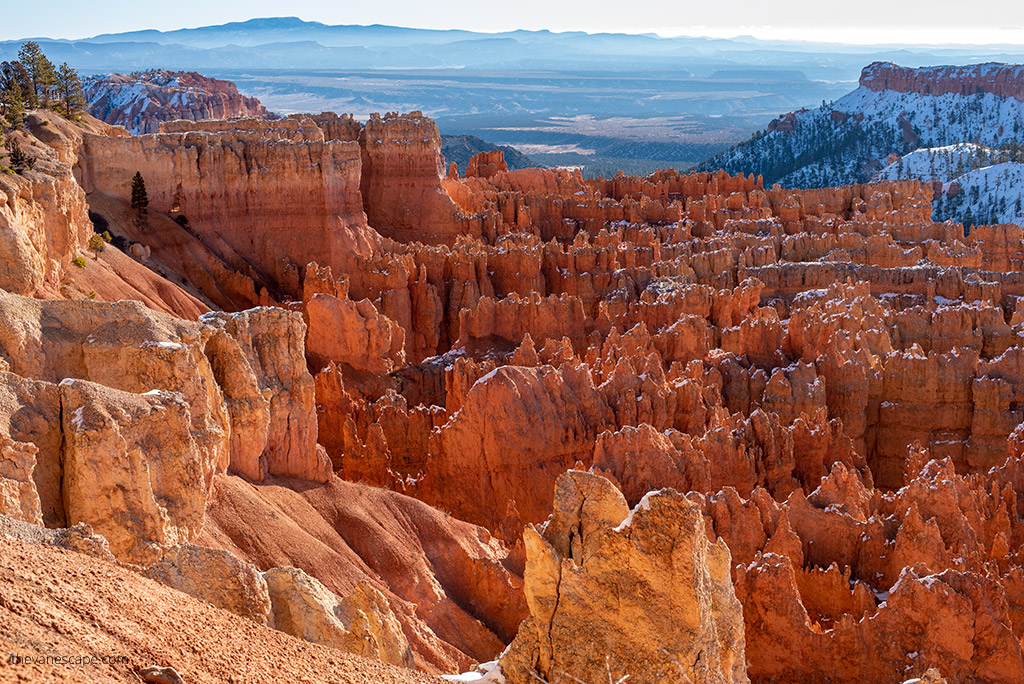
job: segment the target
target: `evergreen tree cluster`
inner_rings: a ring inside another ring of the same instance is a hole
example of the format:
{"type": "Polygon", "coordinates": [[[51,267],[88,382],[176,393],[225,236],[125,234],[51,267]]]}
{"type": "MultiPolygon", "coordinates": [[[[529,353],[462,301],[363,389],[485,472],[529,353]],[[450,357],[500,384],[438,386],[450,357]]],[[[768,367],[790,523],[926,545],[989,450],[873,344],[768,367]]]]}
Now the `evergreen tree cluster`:
{"type": "Polygon", "coordinates": [[[52,107],[71,119],[85,107],[81,80],[77,72],[66,63],[56,66],[47,58],[38,44],[33,41],[27,41],[20,47],[17,60],[0,62],[0,113],[8,126],[16,128],[23,126],[25,111],[42,107],[52,107]]]}
{"type": "Polygon", "coordinates": [[[7,136],[4,141],[4,148],[7,152],[8,162],[11,168],[16,172],[21,173],[32,168],[35,163],[35,158],[23,151],[18,142],[13,136],[7,136]]]}

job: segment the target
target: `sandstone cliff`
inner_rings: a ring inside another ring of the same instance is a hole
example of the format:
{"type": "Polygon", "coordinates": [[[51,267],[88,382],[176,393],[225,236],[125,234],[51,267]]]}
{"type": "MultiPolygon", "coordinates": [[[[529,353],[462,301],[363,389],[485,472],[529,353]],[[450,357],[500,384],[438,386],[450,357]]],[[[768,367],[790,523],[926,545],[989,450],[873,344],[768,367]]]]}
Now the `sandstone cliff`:
{"type": "Polygon", "coordinates": [[[378,236],[367,228],[360,193],[360,150],[356,141],[331,138],[311,119],[286,119],[270,122],[248,119],[235,122],[178,123],[157,136],[85,135],[78,171],[87,193],[99,192],[126,200],[130,197],[130,182],[136,170],[145,178],[151,211],[182,216],[198,239],[222,261],[270,292],[296,294],[300,274],[297,268],[315,260],[345,272],[353,267],[355,254],[367,255],[378,236]]]}
{"type": "Polygon", "coordinates": [[[152,561],[161,548],[192,539],[202,526],[206,501],[215,473],[231,468],[256,478],[277,473],[323,481],[329,476],[325,456],[317,449],[311,375],[306,371],[302,351],[304,326],[299,315],[274,309],[255,310],[234,316],[222,314],[217,327],[158,314],[138,304],[34,300],[0,292],[4,315],[0,322],[0,358],[7,373],[4,408],[7,427],[5,457],[17,465],[5,477],[27,491],[18,517],[58,524],[88,522],[108,538],[116,556],[136,562],[152,561]],[[256,393],[257,405],[242,405],[249,387],[256,393]],[[243,430],[249,424],[259,433],[255,439],[243,430]],[[271,418],[264,423],[257,412],[261,407],[271,418]],[[263,363],[248,364],[245,353],[263,363]]]}
{"type": "Polygon", "coordinates": [[[974,95],[981,93],[1024,100],[1024,66],[996,63],[988,63],[965,66],[946,66],[919,68],[902,67],[888,62],[876,62],[864,68],[860,77],[859,84],[872,90],[890,90],[896,92],[914,92],[919,94],[936,96],[945,94],[974,95]]]}

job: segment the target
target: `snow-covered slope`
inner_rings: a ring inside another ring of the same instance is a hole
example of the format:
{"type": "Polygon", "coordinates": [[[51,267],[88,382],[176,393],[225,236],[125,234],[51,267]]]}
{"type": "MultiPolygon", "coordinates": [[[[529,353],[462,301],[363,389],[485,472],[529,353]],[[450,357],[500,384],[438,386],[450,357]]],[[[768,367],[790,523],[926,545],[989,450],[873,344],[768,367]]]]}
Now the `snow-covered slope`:
{"type": "Polygon", "coordinates": [[[971,143],[960,144],[936,148],[921,148],[890,163],[875,176],[874,180],[889,180],[913,178],[932,183],[934,187],[935,220],[951,219],[966,224],[1016,223],[1024,225],[1024,213],[1021,206],[1024,192],[1024,150],[1015,145],[997,149],[971,143]]]}
{"type": "Polygon", "coordinates": [[[789,187],[815,187],[868,182],[886,166],[890,155],[904,156],[922,147],[945,147],[967,142],[996,147],[1024,138],[1024,67],[993,64],[964,67],[940,67],[928,69],[904,69],[891,64],[875,63],[863,69],[860,87],[839,100],[815,109],[798,111],[780,117],[753,138],[704,163],[701,168],[760,174],[768,184],[777,182],[789,187]]]}
{"type": "Polygon", "coordinates": [[[942,192],[936,200],[935,218],[939,220],[951,218],[966,225],[979,224],[1014,223],[1024,225],[1024,211],[1021,206],[1024,201],[1024,163],[1014,162],[1006,162],[970,171],[945,184],[942,192]]]}
{"type": "Polygon", "coordinates": [[[980,166],[987,166],[990,158],[998,154],[997,150],[973,143],[958,143],[941,147],[921,148],[892,161],[877,173],[873,180],[892,180],[913,178],[925,181],[937,180],[946,182],[980,166]]]}

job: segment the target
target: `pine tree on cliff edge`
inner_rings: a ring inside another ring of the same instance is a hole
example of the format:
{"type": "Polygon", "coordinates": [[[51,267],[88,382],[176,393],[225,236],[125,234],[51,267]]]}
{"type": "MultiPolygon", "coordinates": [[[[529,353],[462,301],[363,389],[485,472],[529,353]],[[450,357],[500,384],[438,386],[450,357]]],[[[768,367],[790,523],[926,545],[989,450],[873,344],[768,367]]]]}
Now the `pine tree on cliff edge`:
{"type": "Polygon", "coordinates": [[[83,95],[81,81],[77,72],[65,62],[58,68],[56,76],[56,89],[58,98],[62,101],[65,115],[69,118],[73,117],[84,108],[85,100],[83,95]]]}
{"type": "Polygon", "coordinates": [[[18,60],[27,70],[31,78],[33,86],[33,96],[37,101],[30,103],[33,107],[37,105],[48,106],[51,93],[56,84],[56,70],[53,64],[44,54],[38,43],[30,40],[21,45],[18,55],[18,60]]]}
{"type": "Polygon", "coordinates": [[[140,172],[137,171],[132,179],[130,208],[136,211],[136,222],[140,225],[145,221],[148,210],[148,206],[149,202],[144,180],[140,172]]]}

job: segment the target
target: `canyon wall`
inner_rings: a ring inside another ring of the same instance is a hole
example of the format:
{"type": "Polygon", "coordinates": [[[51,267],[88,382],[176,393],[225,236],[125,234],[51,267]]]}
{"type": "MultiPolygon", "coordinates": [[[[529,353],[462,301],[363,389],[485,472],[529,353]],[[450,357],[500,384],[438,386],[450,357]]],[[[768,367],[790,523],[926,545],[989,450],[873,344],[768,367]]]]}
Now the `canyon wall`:
{"type": "MultiPolygon", "coordinates": [[[[0,372],[13,374],[0,398],[0,435],[12,465],[2,472],[1,510],[22,519],[54,525],[85,520],[107,536],[115,556],[152,562],[186,542],[229,551],[262,571],[294,565],[342,600],[366,582],[361,605],[375,606],[383,634],[398,621],[418,667],[444,671],[496,656],[516,638],[503,664],[513,681],[570,667],[590,678],[601,669],[587,640],[599,637],[623,674],[665,645],[652,638],[620,638],[616,597],[649,590],[652,601],[629,606],[631,629],[671,630],[650,607],[686,608],[688,629],[658,667],[679,664],[689,678],[822,681],[835,661],[847,681],[908,678],[936,667],[955,680],[1014,681],[1022,677],[1018,496],[1024,410],[1024,240],[1016,224],[964,228],[930,220],[932,185],[908,181],[789,191],[743,174],[658,172],[645,178],[588,179],[568,170],[503,170],[494,154],[474,161],[475,175],[442,177],[436,126],[419,115],[374,118],[364,127],[346,117],[168,124],[159,135],[83,134],[76,173],[97,207],[123,208],[135,169],[147,178],[155,224],[140,224],[132,239],[169,263],[201,248],[244,279],[231,292],[281,306],[176,319],[128,303],[44,302],[5,293],[0,372]],[[684,566],[696,583],[682,597],[663,590],[684,566]],[[586,615],[558,602],[561,595],[596,606],[586,615]],[[682,544],[688,565],[671,555],[644,552],[682,544]],[[152,447],[173,438],[176,448],[159,459],[152,447]]],[[[402,659],[400,640],[383,650],[402,659]]]]}
{"type": "Polygon", "coordinates": [[[1007,97],[1024,101],[1024,66],[999,63],[986,63],[967,66],[945,66],[914,68],[901,66],[886,62],[876,62],[864,68],[859,81],[860,85],[875,91],[887,90],[933,96],[952,94],[968,96],[980,93],[986,93],[1000,97],[1007,97]]]}
{"type": "Polygon", "coordinates": [[[324,130],[311,119],[284,119],[272,122],[249,119],[235,122],[177,123],[165,127],[165,133],[144,136],[86,135],[83,144],[83,161],[79,167],[82,184],[88,193],[99,192],[126,200],[130,198],[130,182],[137,171],[145,178],[151,211],[183,216],[198,238],[223,261],[273,293],[294,293],[298,285],[298,267],[315,260],[346,270],[352,268],[354,255],[369,252],[377,234],[367,230],[360,192],[360,148],[353,140],[327,139],[324,130]]]}

